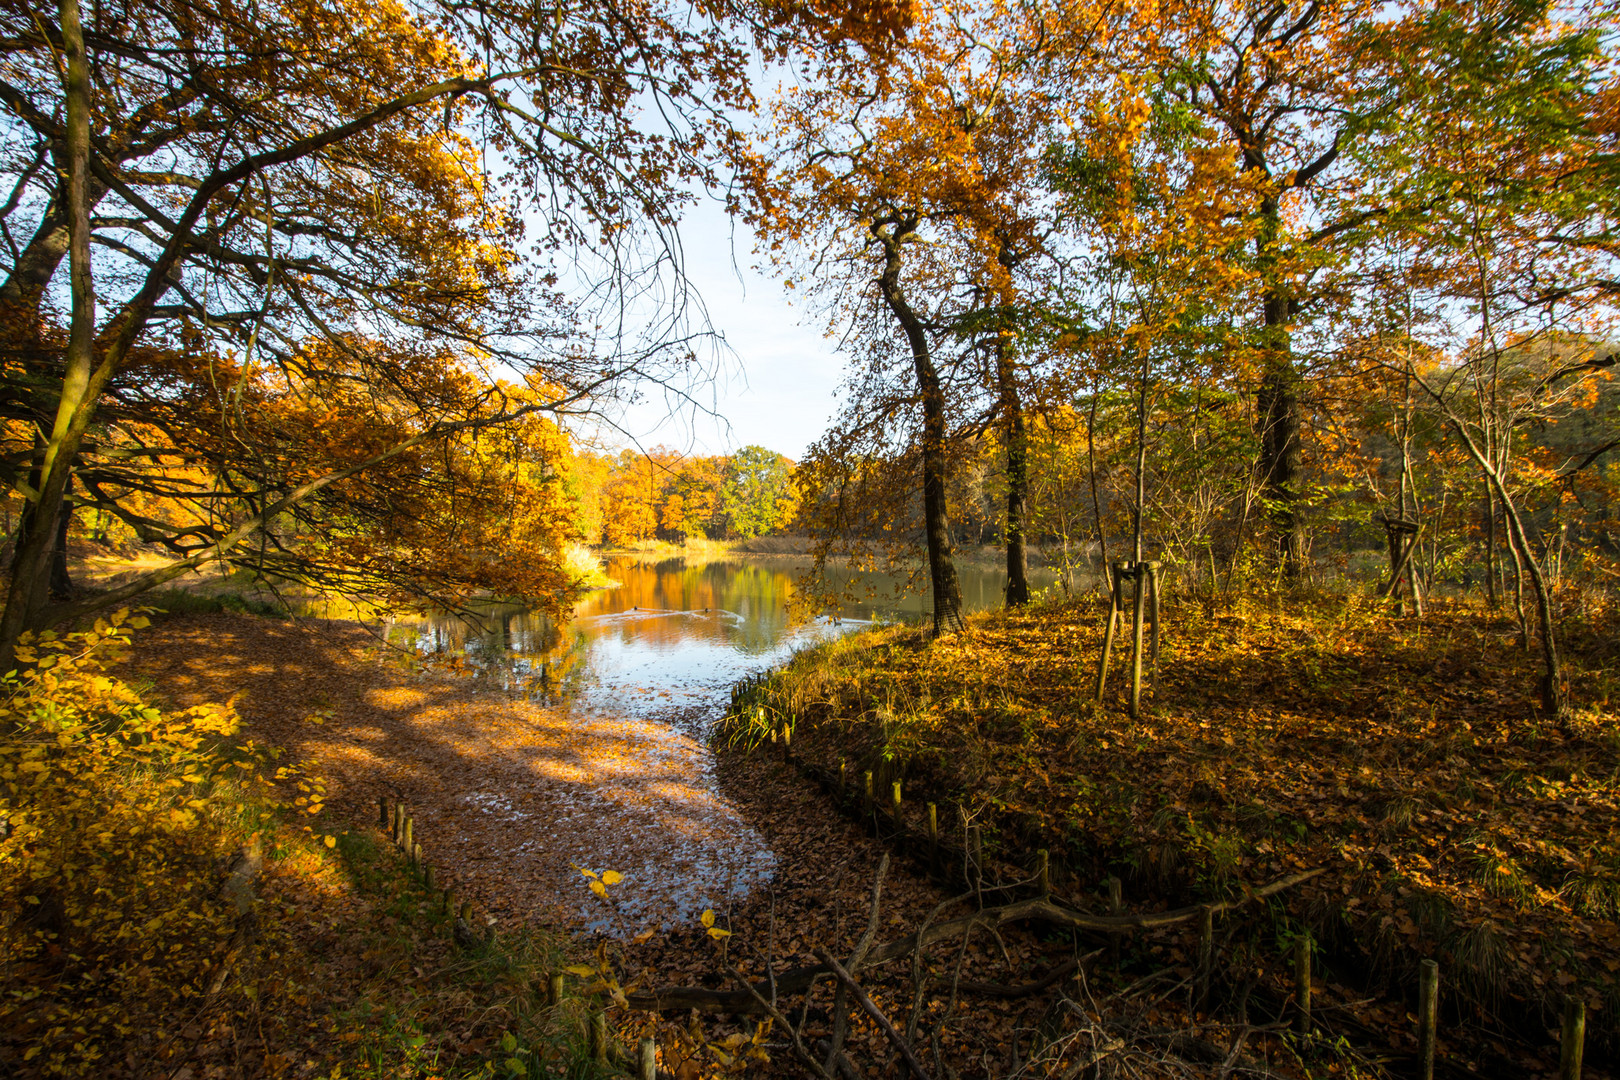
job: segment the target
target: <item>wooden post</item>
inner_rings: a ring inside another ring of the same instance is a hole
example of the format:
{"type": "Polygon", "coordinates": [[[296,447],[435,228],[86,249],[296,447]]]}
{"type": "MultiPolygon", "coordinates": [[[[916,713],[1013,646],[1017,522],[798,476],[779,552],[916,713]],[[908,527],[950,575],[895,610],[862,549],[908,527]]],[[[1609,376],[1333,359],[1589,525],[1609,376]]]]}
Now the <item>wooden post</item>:
{"type": "Polygon", "coordinates": [[[1306,931],[1297,936],[1294,943],[1295,991],[1296,1003],[1298,1010],[1296,1017],[1296,1031],[1303,1036],[1308,1036],[1311,1032],[1311,986],[1312,964],[1312,942],[1310,933],[1306,931]]]}
{"type": "Polygon", "coordinates": [[[452,889],[446,886],[442,891],[442,902],[443,912],[447,915],[452,914],[455,910],[455,903],[452,889]]]}
{"type": "Polygon", "coordinates": [[[792,750],[791,745],[792,731],[791,727],[785,720],[781,728],[782,750],[782,754],[784,762],[792,762],[792,750]]]}
{"type": "Polygon", "coordinates": [[[937,808],[935,803],[929,802],[927,806],[927,836],[929,847],[929,862],[931,867],[937,866],[938,856],[938,831],[937,808]]]}
{"type": "Polygon", "coordinates": [[[564,980],[563,974],[554,973],[549,976],[548,985],[549,1004],[553,1007],[559,1006],[563,1000],[564,980]]]}
{"type": "Polygon", "coordinates": [[[1158,669],[1161,636],[1160,629],[1160,602],[1158,582],[1158,571],[1161,564],[1157,561],[1149,561],[1145,564],[1147,568],[1147,583],[1150,597],[1151,639],[1149,654],[1151,662],[1151,670],[1149,682],[1150,687],[1155,686],[1158,669]]]}
{"type": "Polygon", "coordinates": [[[1040,897],[1046,898],[1051,896],[1051,883],[1049,853],[1048,849],[1043,848],[1037,850],[1036,871],[1037,885],[1040,897]]]}
{"type": "Polygon", "coordinates": [[[394,807],[392,837],[393,843],[397,846],[403,833],[405,816],[405,808],[402,802],[395,802],[394,807]]]}
{"type": "Polygon", "coordinates": [[[892,818],[897,832],[902,828],[901,812],[902,796],[902,784],[900,780],[894,780],[891,785],[891,804],[890,809],[892,818]]]}
{"type": "Polygon", "coordinates": [[[608,1036],[605,1012],[598,1008],[593,1008],[590,1016],[589,1033],[589,1050],[591,1059],[598,1063],[606,1063],[608,1056],[608,1036]]]}
{"type": "Polygon", "coordinates": [[[431,893],[435,890],[435,874],[432,866],[428,865],[422,867],[423,881],[424,888],[426,892],[431,893]]]}
{"type": "Polygon", "coordinates": [[[386,830],[388,828],[390,819],[388,808],[388,801],[386,796],[379,796],[378,800],[379,808],[379,828],[386,830]]]}
{"type": "MultiPolygon", "coordinates": [[[[1109,908],[1110,914],[1117,917],[1124,914],[1124,908],[1122,896],[1122,884],[1118,876],[1110,876],[1106,881],[1109,898],[1109,908]]],[[[1121,937],[1118,933],[1110,935],[1109,943],[1112,963],[1117,967],[1120,961],[1121,947],[1121,937]]]]}
{"type": "Polygon", "coordinates": [[[1211,906],[1205,905],[1200,913],[1199,936],[1198,988],[1197,995],[1201,1002],[1207,995],[1212,979],[1214,964],[1214,912],[1211,906]]]}
{"type": "Polygon", "coordinates": [[[411,850],[411,865],[413,869],[420,873],[423,866],[423,850],[420,843],[413,843],[411,850]]]}
{"type": "Polygon", "coordinates": [[[1577,996],[1568,995],[1564,1001],[1559,1074],[1560,1080],[1580,1080],[1583,1066],[1585,1023],[1585,1002],[1577,996]]]}
{"type": "Polygon", "coordinates": [[[403,830],[401,840],[401,846],[409,859],[413,846],[413,829],[414,825],[413,820],[410,816],[406,816],[404,820],[403,830]]]}
{"type": "Polygon", "coordinates": [[[1133,719],[1140,717],[1140,706],[1143,658],[1143,630],[1145,601],[1146,597],[1144,564],[1138,563],[1134,569],[1133,623],[1132,683],[1130,701],[1130,714],[1133,719]]]}
{"type": "Polygon", "coordinates": [[[1437,1006],[1439,979],[1438,963],[1430,958],[1421,961],[1419,989],[1418,1032],[1419,1080],[1432,1080],[1436,1053],[1437,1031],[1437,1006]]]}
{"type": "Polygon", "coordinates": [[[869,770],[863,771],[864,785],[864,795],[863,812],[870,813],[874,806],[873,773],[869,770]]]}
{"type": "Polygon", "coordinates": [[[638,1065],[637,1072],[638,1080],[657,1080],[656,1069],[656,1044],[652,1038],[641,1038],[638,1047],[638,1065]]]}
{"type": "Polygon", "coordinates": [[[1127,564],[1121,561],[1110,564],[1109,570],[1109,592],[1110,606],[1103,647],[1097,674],[1096,699],[1099,703],[1103,701],[1110,656],[1116,633],[1116,626],[1121,607],[1121,598],[1123,569],[1127,564]]]}

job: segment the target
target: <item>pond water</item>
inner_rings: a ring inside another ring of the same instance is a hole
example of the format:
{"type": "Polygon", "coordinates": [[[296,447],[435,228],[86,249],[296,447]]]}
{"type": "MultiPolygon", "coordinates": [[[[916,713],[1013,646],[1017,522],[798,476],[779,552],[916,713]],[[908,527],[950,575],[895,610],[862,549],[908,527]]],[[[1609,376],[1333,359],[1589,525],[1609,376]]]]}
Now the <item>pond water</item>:
{"type": "MultiPolygon", "coordinates": [[[[784,662],[796,649],[820,639],[883,621],[921,621],[932,613],[927,595],[892,598],[898,577],[838,571],[834,577],[842,592],[860,598],[844,601],[836,615],[794,623],[789,606],[809,560],[793,556],[750,556],[704,561],[618,556],[605,560],[606,571],[620,586],[587,593],[564,626],[519,607],[490,607],[475,621],[443,617],[410,627],[419,648],[429,653],[460,652],[505,689],[524,691],[577,709],[665,719],[695,738],[706,739],[729,698],[729,687],[743,677],[784,662]]],[[[1001,605],[1005,573],[971,566],[958,567],[965,609],[971,612],[1001,605]]],[[[1056,572],[1036,569],[1030,575],[1034,590],[1055,585],[1056,572]]]]}
{"type": "MultiPolygon", "coordinates": [[[[892,579],[850,579],[851,595],[880,594],[845,606],[834,616],[794,622],[789,604],[807,559],[753,556],[711,561],[610,558],[605,569],[621,586],[587,594],[565,625],[516,607],[491,607],[476,620],[440,618],[395,626],[393,633],[429,655],[463,658],[498,688],[527,696],[538,707],[533,724],[554,734],[553,751],[532,756],[518,771],[487,770],[476,790],[461,795],[462,812],[510,825],[522,818],[519,851],[556,865],[529,867],[537,887],[587,929],[629,934],[642,928],[687,922],[705,908],[723,909],[770,879],[777,863],[773,851],[718,790],[709,739],[737,680],[786,661],[797,647],[885,620],[923,618],[927,600],[885,601],[881,595],[892,579]],[[625,875],[610,918],[572,866],[612,867],[625,875]]],[[[964,606],[974,611],[1002,603],[1001,574],[963,567],[964,606]]],[[[1052,583],[1049,572],[1031,581],[1037,589],[1052,583]]]]}

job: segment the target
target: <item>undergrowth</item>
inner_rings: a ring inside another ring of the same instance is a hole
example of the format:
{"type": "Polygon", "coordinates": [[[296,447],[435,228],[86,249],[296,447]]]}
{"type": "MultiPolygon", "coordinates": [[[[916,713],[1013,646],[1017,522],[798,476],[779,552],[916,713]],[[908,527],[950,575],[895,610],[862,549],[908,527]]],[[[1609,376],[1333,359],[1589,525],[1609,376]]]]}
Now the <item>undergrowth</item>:
{"type": "Polygon", "coordinates": [[[831,774],[873,771],[879,792],[901,779],[912,814],[936,801],[942,823],[972,818],[984,827],[984,847],[1017,860],[1045,847],[1068,870],[1071,901],[1095,905],[1105,876],[1118,875],[1135,894],[1168,903],[1230,896],[1286,872],[1324,866],[1328,873],[1289,896],[1289,910],[1337,950],[1332,961],[1370,985],[1404,993],[1421,958],[1435,957],[1473,1022],[1537,1033],[1571,992],[1587,998],[1590,1046],[1618,1050],[1620,931],[1613,920],[1620,902],[1620,736],[1605,680],[1612,637],[1583,623],[1567,658],[1577,719],[1571,735],[1537,712],[1535,658],[1521,651],[1506,620],[1458,602],[1436,604],[1424,620],[1399,619],[1368,597],[1279,595],[1222,605],[1186,601],[1168,607],[1161,668],[1137,721],[1125,709],[1129,638],[1101,704],[1094,699],[1104,613],[1085,602],[974,616],[964,634],[932,642],[920,629],[890,626],[802,650],[781,670],[741,686],[716,738],[740,749],[756,746],[789,726],[795,751],[831,774]]]}
{"type": "Polygon", "coordinates": [[[320,780],[241,737],[228,704],[165,712],[107,671],[145,620],[121,612],[84,633],[25,641],[17,656],[25,666],[0,685],[0,1065],[15,1077],[193,1075],[445,1078],[597,1075],[583,1051],[586,1003],[573,993],[550,1003],[546,976],[565,962],[559,942],[537,930],[515,931],[471,949],[455,946],[441,896],[426,890],[394,849],[367,830],[322,831],[324,787],[320,780]],[[222,885],[253,850],[262,854],[263,871],[249,879],[256,901],[239,905],[222,885]]]}

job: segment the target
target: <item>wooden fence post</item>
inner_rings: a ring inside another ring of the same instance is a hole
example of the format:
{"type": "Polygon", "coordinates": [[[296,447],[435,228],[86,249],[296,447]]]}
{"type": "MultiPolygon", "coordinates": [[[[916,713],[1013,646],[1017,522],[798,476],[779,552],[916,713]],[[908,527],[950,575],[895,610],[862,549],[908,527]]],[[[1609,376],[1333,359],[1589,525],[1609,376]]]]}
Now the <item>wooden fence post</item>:
{"type": "Polygon", "coordinates": [[[642,1038],[639,1043],[638,1050],[638,1080],[656,1080],[656,1044],[652,1038],[642,1038]]]}
{"type": "Polygon", "coordinates": [[[608,1059],[608,1033],[605,1013],[600,1007],[593,1007],[590,1018],[589,1031],[589,1048],[590,1056],[596,1063],[605,1063],[608,1059]]]}
{"type": "Polygon", "coordinates": [[[1312,965],[1312,939],[1308,930],[1296,936],[1294,944],[1295,990],[1296,1004],[1298,1008],[1296,1019],[1296,1031],[1303,1036],[1308,1036],[1311,1032],[1311,987],[1312,965]]]}
{"type": "Polygon", "coordinates": [[[553,972],[548,979],[548,988],[549,1004],[553,1007],[559,1006],[563,1000],[564,980],[563,974],[553,972]]]}
{"type": "Polygon", "coordinates": [[[378,800],[379,808],[379,828],[386,830],[389,825],[388,801],[386,796],[379,796],[378,800]]]}
{"type": "Polygon", "coordinates": [[[1436,1053],[1437,1031],[1437,1005],[1439,982],[1438,962],[1426,958],[1420,966],[1418,1024],[1419,1080],[1432,1080],[1436,1053]]]}
{"type": "Polygon", "coordinates": [[[897,832],[902,828],[901,810],[902,800],[902,785],[900,780],[894,780],[891,785],[891,816],[897,832]]]}
{"type": "Polygon", "coordinates": [[[938,860],[938,831],[937,808],[935,803],[929,802],[927,806],[928,815],[927,824],[927,835],[929,847],[929,864],[931,869],[937,868],[938,860]]]}
{"type": "MultiPolygon", "coordinates": [[[[1124,908],[1122,894],[1122,883],[1117,876],[1110,876],[1106,881],[1109,898],[1109,911],[1111,915],[1116,917],[1124,914],[1124,908]]],[[[1121,956],[1121,942],[1120,935],[1116,933],[1111,935],[1109,941],[1111,960],[1116,967],[1119,965],[1121,956]]]]}
{"type": "Polygon", "coordinates": [[[1580,1080],[1583,1066],[1585,1023],[1585,1002],[1577,996],[1568,995],[1564,1001],[1559,1074],[1561,1080],[1580,1080]]]}

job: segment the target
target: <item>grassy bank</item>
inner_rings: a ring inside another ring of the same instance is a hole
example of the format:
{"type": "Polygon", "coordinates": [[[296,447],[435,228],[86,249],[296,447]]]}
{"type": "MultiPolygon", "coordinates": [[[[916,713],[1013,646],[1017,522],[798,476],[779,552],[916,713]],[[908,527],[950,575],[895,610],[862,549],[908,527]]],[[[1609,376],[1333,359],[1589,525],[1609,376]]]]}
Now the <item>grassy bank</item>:
{"type": "Polygon", "coordinates": [[[1620,887],[1620,732],[1612,706],[1614,637],[1591,625],[1570,628],[1570,668],[1578,719],[1568,735],[1535,713],[1536,667],[1505,620],[1467,606],[1442,606],[1420,622],[1397,619],[1364,597],[1280,597],[1213,610],[1195,603],[1171,606],[1159,677],[1139,720],[1129,719],[1117,677],[1099,706],[1092,697],[1104,615],[1091,602],[979,616],[957,637],[932,643],[914,628],[896,627],[838,640],[804,653],[743,697],[722,734],[735,744],[754,744],[780,723],[792,724],[795,752],[823,769],[902,780],[910,814],[936,801],[943,824],[969,817],[983,824],[985,848],[1023,866],[1043,847],[1068,874],[1061,888],[1072,903],[1101,910],[1103,879],[1117,874],[1138,903],[1166,905],[1228,897],[1289,871],[1322,867],[1328,872],[1293,893],[1270,917],[1313,929],[1331,976],[1396,998],[1410,993],[1420,958],[1439,959],[1454,1021],[1542,1040],[1569,993],[1587,1000],[1590,1062],[1617,1051],[1620,887]]]}

